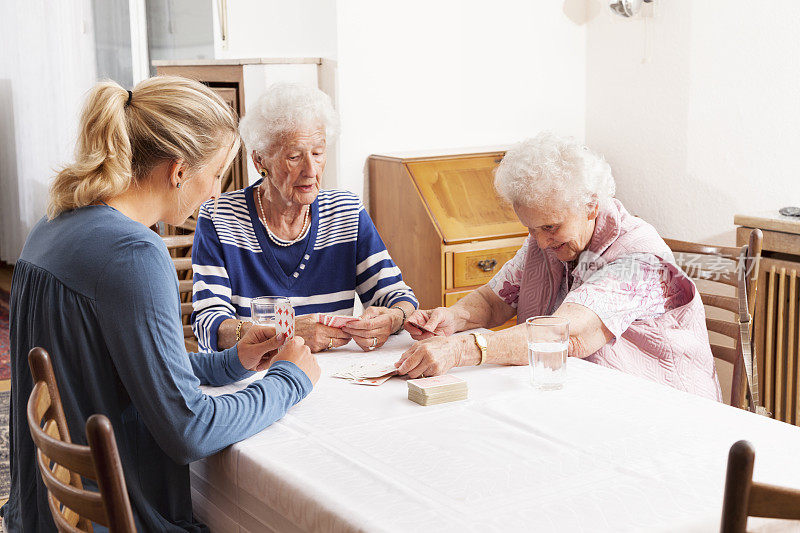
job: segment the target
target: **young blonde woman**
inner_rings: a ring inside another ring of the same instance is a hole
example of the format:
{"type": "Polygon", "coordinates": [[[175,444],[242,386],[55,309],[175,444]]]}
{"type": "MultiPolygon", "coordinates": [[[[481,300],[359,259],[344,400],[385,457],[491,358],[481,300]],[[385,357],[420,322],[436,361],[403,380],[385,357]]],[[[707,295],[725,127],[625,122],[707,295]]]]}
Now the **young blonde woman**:
{"type": "Polygon", "coordinates": [[[32,229],[14,273],[11,308],[12,369],[11,440],[12,489],[2,513],[9,531],[55,531],[46,500],[46,490],[37,471],[25,411],[32,384],[26,358],[29,350],[40,345],[50,352],[73,442],[85,443],[83,427],[90,414],[104,413],[114,426],[137,528],[141,531],[206,531],[192,516],[188,464],[268,427],[310,392],[320,373],[315,359],[300,337],[287,342],[278,355],[274,352],[284,341],[267,328],[253,326],[236,346],[221,352],[187,355],[183,343],[176,274],[162,239],[148,228],[157,221],[180,224],[205,201],[220,195],[220,179],[239,148],[236,117],[227,105],[209,89],[191,80],[160,76],[142,82],[129,92],[112,82],[101,82],[91,90],[82,115],[75,162],[62,170],[51,185],[47,216],[32,229]],[[240,392],[216,398],[202,394],[199,384],[225,385],[268,367],[266,375],[240,392]]]}

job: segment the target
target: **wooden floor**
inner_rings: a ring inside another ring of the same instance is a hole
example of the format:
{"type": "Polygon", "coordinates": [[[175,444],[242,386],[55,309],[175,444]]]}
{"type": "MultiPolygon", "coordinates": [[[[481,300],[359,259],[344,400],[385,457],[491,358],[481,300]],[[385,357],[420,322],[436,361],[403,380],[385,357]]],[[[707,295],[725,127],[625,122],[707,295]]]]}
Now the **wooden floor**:
{"type": "Polygon", "coordinates": [[[13,270],[13,267],[3,262],[0,262],[0,289],[1,289],[7,292],[10,292],[11,283],[13,270]]]}

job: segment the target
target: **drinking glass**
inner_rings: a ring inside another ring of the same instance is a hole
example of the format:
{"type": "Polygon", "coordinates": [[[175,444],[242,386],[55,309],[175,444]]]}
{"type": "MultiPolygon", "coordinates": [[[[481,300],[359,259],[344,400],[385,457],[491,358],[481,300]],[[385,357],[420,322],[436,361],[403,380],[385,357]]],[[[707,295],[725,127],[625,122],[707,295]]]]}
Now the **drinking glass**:
{"type": "Polygon", "coordinates": [[[569,320],[565,318],[552,316],[539,316],[526,319],[526,332],[531,373],[531,382],[534,387],[541,390],[552,390],[561,389],[565,381],[569,338],[569,320]]]}
{"type": "Polygon", "coordinates": [[[288,298],[275,296],[260,296],[252,299],[250,304],[251,310],[251,319],[254,323],[262,325],[269,325],[274,327],[277,335],[282,333],[286,335],[287,339],[293,337],[295,322],[294,311],[288,298]]]}

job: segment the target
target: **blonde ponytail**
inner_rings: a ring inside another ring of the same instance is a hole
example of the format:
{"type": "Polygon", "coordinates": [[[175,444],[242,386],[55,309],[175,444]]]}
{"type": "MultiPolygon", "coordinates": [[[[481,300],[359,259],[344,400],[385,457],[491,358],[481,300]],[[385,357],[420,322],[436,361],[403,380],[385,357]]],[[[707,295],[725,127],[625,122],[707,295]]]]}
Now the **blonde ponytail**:
{"type": "Polygon", "coordinates": [[[89,93],[80,118],[81,127],[75,152],[76,161],[61,170],[51,185],[47,211],[48,218],[52,219],[63,211],[87,205],[99,199],[109,198],[126,190],[132,179],[131,165],[132,157],[124,106],[128,96],[127,91],[112,81],[99,82],[89,93]]]}
{"type": "Polygon", "coordinates": [[[63,168],[51,184],[46,215],[51,219],[66,211],[109,199],[124,192],[144,179],[155,165],[164,160],[182,160],[192,167],[200,166],[225,144],[237,138],[237,117],[231,108],[212,90],[196,81],[172,76],[161,76],[144,80],[135,87],[131,94],[113,81],[99,82],[88,94],[80,119],[79,136],[75,152],[75,162],[63,168]]]}

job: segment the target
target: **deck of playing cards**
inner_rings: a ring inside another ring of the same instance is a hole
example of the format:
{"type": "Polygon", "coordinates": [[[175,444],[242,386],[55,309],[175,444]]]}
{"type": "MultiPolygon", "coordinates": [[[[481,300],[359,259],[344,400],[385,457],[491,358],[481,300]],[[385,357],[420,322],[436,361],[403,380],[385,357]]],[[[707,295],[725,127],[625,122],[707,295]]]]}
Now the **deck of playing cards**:
{"type": "Polygon", "coordinates": [[[468,393],[467,383],[462,379],[449,375],[442,375],[433,377],[413,379],[407,380],[408,388],[408,399],[413,401],[423,406],[467,399],[468,393]]]}

